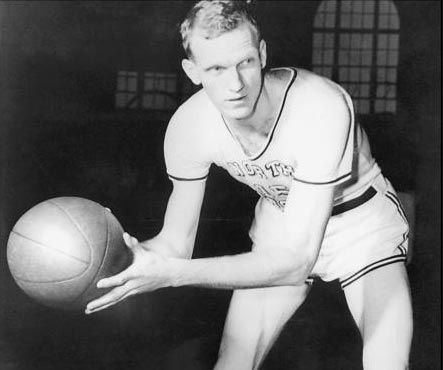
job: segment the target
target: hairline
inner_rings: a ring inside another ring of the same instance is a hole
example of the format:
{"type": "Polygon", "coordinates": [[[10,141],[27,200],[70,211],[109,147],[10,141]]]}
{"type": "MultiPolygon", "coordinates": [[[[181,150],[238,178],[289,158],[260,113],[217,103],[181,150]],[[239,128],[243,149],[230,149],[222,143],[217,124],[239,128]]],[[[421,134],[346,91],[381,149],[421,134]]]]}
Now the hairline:
{"type": "MultiPolygon", "coordinates": [[[[191,41],[195,36],[199,36],[209,40],[215,39],[225,34],[236,30],[243,27],[243,26],[247,26],[253,38],[256,43],[257,48],[259,48],[261,40],[262,40],[260,32],[257,26],[250,21],[245,17],[242,21],[237,24],[234,28],[227,30],[222,30],[213,37],[204,36],[208,34],[206,33],[204,28],[197,25],[191,28],[187,38],[187,47],[184,47],[184,49],[188,59],[195,60],[194,54],[193,54],[191,46],[191,41]]],[[[184,45],[184,39],[183,42],[184,45]]]]}

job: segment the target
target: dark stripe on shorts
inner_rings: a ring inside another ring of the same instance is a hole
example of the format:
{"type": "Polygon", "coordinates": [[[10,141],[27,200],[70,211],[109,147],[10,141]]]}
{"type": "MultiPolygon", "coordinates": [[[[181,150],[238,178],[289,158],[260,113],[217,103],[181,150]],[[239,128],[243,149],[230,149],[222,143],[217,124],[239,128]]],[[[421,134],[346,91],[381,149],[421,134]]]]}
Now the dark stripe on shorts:
{"type": "Polygon", "coordinates": [[[363,204],[372,198],[376,195],[377,192],[371,185],[364,193],[359,196],[355,198],[345,202],[337,205],[333,207],[331,214],[331,216],[335,216],[341,214],[345,212],[353,209],[363,204]]]}
{"type": "Polygon", "coordinates": [[[402,254],[388,257],[373,263],[365,267],[357,272],[351,276],[343,280],[340,280],[340,282],[342,289],[349,285],[360,278],[368,273],[377,269],[394,263],[401,262],[405,262],[407,257],[404,251],[404,247],[403,249],[401,244],[398,248],[402,254]]]}
{"type": "Polygon", "coordinates": [[[204,177],[194,178],[186,178],[176,177],[169,174],[168,173],[168,177],[175,180],[182,181],[196,181],[205,180],[208,176],[209,175],[202,176],[204,177]]]}
{"type": "Polygon", "coordinates": [[[402,218],[407,222],[408,222],[404,209],[400,201],[397,196],[393,193],[389,191],[388,190],[385,194],[385,196],[393,202],[397,208],[398,211],[402,218]]]}

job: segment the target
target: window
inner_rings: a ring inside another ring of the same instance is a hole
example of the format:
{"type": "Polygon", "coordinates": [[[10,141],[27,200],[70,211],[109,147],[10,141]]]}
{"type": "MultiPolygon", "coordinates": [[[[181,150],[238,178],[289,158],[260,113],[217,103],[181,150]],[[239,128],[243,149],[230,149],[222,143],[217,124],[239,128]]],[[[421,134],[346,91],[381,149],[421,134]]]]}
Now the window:
{"type": "Polygon", "coordinates": [[[174,110],[177,106],[177,78],[176,74],[168,73],[162,73],[144,72],[144,87],[142,103],[142,108],[156,110],[174,110]]]}
{"type": "Polygon", "coordinates": [[[133,109],[142,109],[160,111],[171,111],[176,109],[180,102],[188,98],[198,90],[198,87],[194,86],[187,77],[173,73],[139,72],[118,71],[115,101],[116,108],[133,109]]]}
{"type": "Polygon", "coordinates": [[[137,96],[137,85],[138,73],[136,72],[119,71],[117,78],[117,89],[116,93],[115,102],[117,108],[137,108],[137,101],[136,103],[137,96]]]}
{"type": "Polygon", "coordinates": [[[314,21],[313,50],[313,71],[337,81],[351,94],[357,112],[361,114],[388,112],[395,113],[397,93],[396,89],[399,43],[399,17],[394,4],[388,0],[326,0],[321,3],[317,11],[314,21]]]}

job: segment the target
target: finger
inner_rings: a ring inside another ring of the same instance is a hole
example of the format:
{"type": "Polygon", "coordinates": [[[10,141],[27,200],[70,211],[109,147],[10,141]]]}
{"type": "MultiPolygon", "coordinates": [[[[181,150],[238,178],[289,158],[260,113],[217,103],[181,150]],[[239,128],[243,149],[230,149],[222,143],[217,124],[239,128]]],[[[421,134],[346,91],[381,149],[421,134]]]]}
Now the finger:
{"type": "Polygon", "coordinates": [[[114,289],[110,292],[99,298],[88,303],[85,310],[85,313],[88,314],[96,312],[102,310],[115,304],[122,300],[125,295],[125,287],[120,287],[114,289]]]}
{"type": "Polygon", "coordinates": [[[132,278],[131,269],[132,265],[126,269],[119,273],[113,276],[99,280],[97,283],[97,288],[110,288],[124,285],[126,282],[132,278]]]}
{"type": "Polygon", "coordinates": [[[89,314],[103,310],[120,302],[130,296],[136,293],[136,290],[133,288],[131,288],[132,284],[126,284],[125,286],[119,287],[114,289],[107,294],[99,298],[88,303],[85,310],[85,314],[89,314]]]}
{"type": "Polygon", "coordinates": [[[103,207],[109,212],[112,213],[111,209],[107,207],[103,207]]]}

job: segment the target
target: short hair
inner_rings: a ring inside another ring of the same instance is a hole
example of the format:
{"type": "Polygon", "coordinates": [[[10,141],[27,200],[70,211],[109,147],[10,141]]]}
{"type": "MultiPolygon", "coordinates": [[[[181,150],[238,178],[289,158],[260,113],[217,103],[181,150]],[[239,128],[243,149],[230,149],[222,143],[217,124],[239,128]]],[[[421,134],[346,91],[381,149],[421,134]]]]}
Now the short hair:
{"type": "Polygon", "coordinates": [[[206,39],[211,39],[219,36],[224,33],[235,29],[248,21],[256,32],[257,42],[261,40],[260,32],[256,21],[252,13],[251,7],[245,0],[201,0],[190,9],[180,27],[180,31],[182,39],[182,45],[187,56],[191,58],[192,54],[190,45],[190,41],[192,34],[195,29],[199,29],[206,39]]]}

